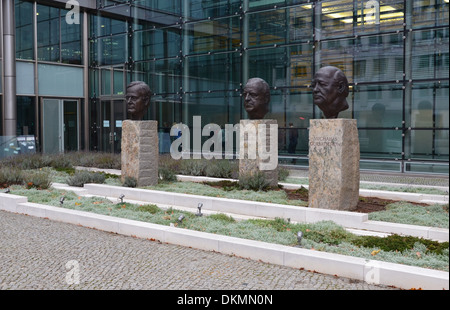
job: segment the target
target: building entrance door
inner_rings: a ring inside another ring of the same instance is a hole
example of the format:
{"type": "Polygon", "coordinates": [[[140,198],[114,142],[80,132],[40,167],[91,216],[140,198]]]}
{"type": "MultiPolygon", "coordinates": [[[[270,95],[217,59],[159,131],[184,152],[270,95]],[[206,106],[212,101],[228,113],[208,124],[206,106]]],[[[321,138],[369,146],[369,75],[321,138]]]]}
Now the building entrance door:
{"type": "Polygon", "coordinates": [[[79,150],[80,141],[79,140],[79,113],[79,100],[55,99],[43,98],[41,102],[42,120],[42,152],[46,154],[52,154],[79,150]]]}
{"type": "Polygon", "coordinates": [[[126,121],[126,108],[124,100],[101,100],[101,150],[104,152],[116,153],[120,153],[121,149],[122,128],[122,124],[125,119],[126,121]]]}

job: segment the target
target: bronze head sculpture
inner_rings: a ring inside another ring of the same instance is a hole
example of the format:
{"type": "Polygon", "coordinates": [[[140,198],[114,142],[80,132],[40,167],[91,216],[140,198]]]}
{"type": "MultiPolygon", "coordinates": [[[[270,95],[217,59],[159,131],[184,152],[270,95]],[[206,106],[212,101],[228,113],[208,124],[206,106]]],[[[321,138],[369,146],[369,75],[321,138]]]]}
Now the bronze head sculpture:
{"type": "Polygon", "coordinates": [[[269,111],[269,105],[271,96],[270,93],[270,88],[268,84],[262,79],[258,78],[251,78],[247,83],[244,89],[244,107],[248,114],[250,120],[263,119],[269,111]]]}
{"type": "Polygon", "coordinates": [[[131,120],[135,120],[142,121],[150,105],[151,93],[149,86],[145,83],[140,81],[135,81],[137,82],[133,82],[127,86],[126,99],[127,106],[127,110],[131,120]]]}
{"type": "Polygon", "coordinates": [[[338,68],[329,66],[320,69],[316,74],[312,83],[313,93],[313,103],[318,106],[324,114],[327,119],[334,119],[338,118],[339,113],[348,109],[349,107],[347,100],[349,93],[349,86],[347,78],[343,72],[338,68]]]}

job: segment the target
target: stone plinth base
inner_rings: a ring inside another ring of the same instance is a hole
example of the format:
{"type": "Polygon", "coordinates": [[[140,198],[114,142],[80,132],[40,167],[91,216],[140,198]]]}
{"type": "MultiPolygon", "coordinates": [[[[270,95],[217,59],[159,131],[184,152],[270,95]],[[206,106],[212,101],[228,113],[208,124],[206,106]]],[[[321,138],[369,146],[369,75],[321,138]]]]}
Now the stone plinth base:
{"type": "Polygon", "coordinates": [[[253,175],[259,172],[263,173],[266,179],[269,183],[271,187],[278,187],[278,125],[276,120],[266,120],[241,120],[240,127],[240,146],[239,175],[242,177],[253,175]]]}
{"type": "Polygon", "coordinates": [[[309,149],[309,207],[316,208],[350,211],[356,209],[359,198],[360,174],[360,147],[356,120],[342,119],[328,119],[326,120],[311,120],[310,128],[309,149]]]}
{"type": "Polygon", "coordinates": [[[131,177],[136,179],[138,187],[156,185],[158,182],[158,164],[159,158],[158,135],[158,123],[155,121],[132,121],[128,120],[123,122],[122,133],[121,170],[122,174],[121,177],[123,183],[126,177],[131,177]]]}

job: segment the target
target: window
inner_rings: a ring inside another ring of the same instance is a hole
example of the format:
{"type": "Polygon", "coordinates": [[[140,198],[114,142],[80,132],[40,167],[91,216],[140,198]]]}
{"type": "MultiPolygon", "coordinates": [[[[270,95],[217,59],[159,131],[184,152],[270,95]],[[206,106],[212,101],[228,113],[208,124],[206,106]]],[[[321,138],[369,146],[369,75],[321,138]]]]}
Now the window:
{"type": "Polygon", "coordinates": [[[82,64],[82,32],[81,27],[82,23],[80,20],[80,24],[70,24],[66,23],[65,18],[66,14],[70,11],[66,10],[42,5],[37,5],[37,44],[38,60],[73,64],[82,64]]]}

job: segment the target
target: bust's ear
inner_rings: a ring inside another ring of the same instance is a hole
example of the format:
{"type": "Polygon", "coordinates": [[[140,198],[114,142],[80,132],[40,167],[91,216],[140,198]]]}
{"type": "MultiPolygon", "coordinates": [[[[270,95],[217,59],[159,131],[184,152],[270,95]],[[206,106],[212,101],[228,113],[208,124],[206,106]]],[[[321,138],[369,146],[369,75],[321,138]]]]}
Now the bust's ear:
{"type": "Polygon", "coordinates": [[[340,83],[339,81],[338,88],[338,92],[341,94],[345,92],[346,87],[345,83],[341,81],[340,83]]]}

